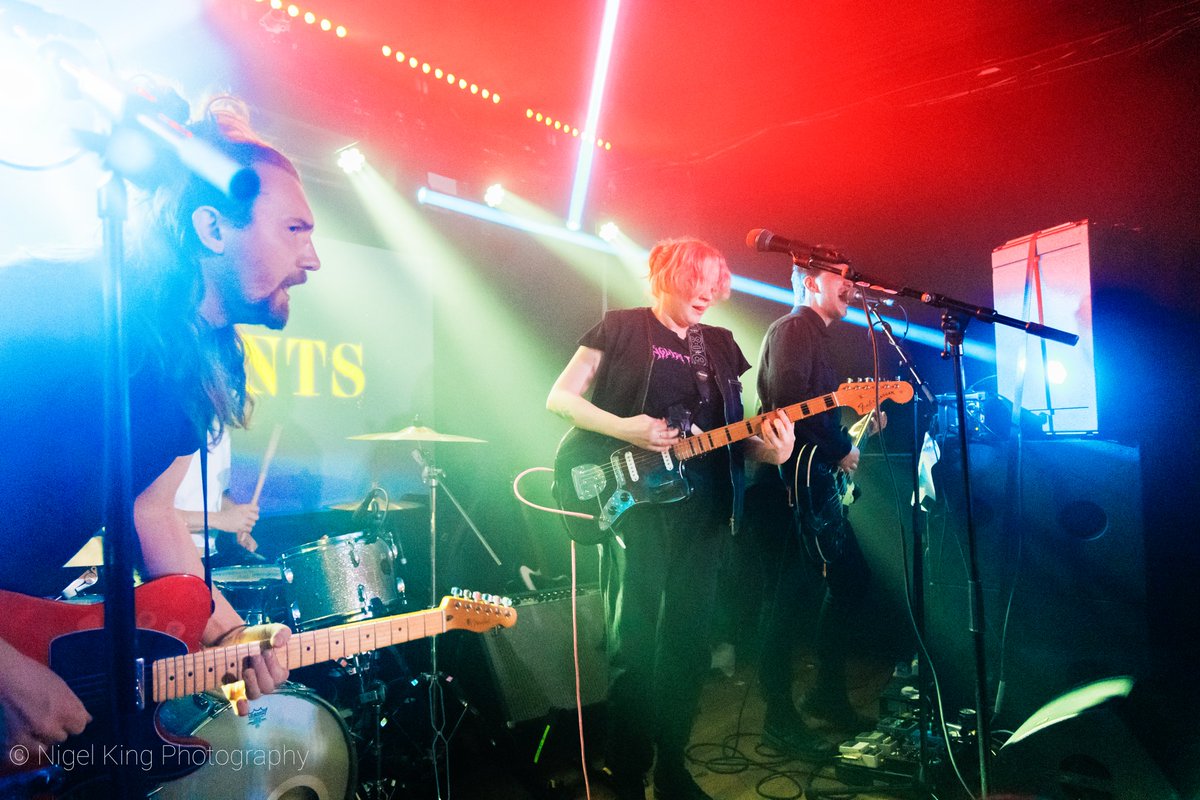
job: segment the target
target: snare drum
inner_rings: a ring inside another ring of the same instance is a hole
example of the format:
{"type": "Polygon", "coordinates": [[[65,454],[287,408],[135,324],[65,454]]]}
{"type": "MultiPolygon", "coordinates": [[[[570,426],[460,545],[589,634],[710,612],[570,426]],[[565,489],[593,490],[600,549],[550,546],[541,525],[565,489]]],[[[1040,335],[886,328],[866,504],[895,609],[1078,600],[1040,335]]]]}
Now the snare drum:
{"type": "Polygon", "coordinates": [[[368,537],[360,532],[333,537],[327,537],[283,553],[281,557],[282,570],[294,628],[301,631],[320,628],[395,613],[404,602],[404,581],[395,571],[396,549],[388,537],[368,537]]]}
{"type": "Polygon", "coordinates": [[[251,702],[248,718],[238,717],[229,704],[209,695],[195,695],[164,703],[159,709],[158,723],[176,736],[197,736],[211,744],[207,762],[194,773],[162,785],[151,797],[163,800],[204,800],[208,798],[262,798],[272,800],[353,800],[357,781],[357,762],[349,730],[337,710],[306,688],[289,683],[279,691],[251,702]]]}
{"type": "Polygon", "coordinates": [[[218,568],[212,571],[213,582],[248,625],[256,625],[271,622],[285,623],[287,619],[287,605],[285,597],[285,586],[280,566],[274,565],[249,565],[218,568]]]}

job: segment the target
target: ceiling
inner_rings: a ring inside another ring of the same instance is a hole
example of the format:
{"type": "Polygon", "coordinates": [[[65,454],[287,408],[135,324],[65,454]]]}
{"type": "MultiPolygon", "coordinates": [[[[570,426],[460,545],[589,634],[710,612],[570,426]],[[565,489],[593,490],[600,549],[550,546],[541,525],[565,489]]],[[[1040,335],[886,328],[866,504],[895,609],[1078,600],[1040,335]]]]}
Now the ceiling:
{"type": "MultiPolygon", "coordinates": [[[[787,258],[753,254],[743,247],[746,231],[761,226],[792,238],[835,245],[873,275],[982,302],[989,301],[991,249],[1010,239],[1071,220],[1086,219],[1148,231],[1156,242],[1200,252],[1200,80],[1200,0],[1047,0],[1013,3],[919,0],[899,4],[766,0],[750,2],[623,0],[597,134],[613,146],[597,152],[584,221],[585,231],[611,218],[643,245],[665,236],[695,234],[719,245],[740,273],[783,284],[787,258]]],[[[580,128],[585,118],[604,0],[444,0],[440,2],[311,0],[311,11],[349,29],[344,40],[255,0],[197,0],[200,24],[173,5],[152,8],[129,0],[99,6],[62,0],[46,7],[97,27],[121,67],[148,65],[180,81],[188,92],[233,89],[289,131],[283,140],[321,184],[335,184],[331,150],[355,141],[403,191],[415,190],[431,172],[457,180],[459,194],[475,199],[495,180],[562,217],[567,213],[580,140],[526,118],[527,108],[580,128]],[[381,55],[384,44],[502,95],[498,105],[381,55]]]]}
{"type": "MultiPolygon", "coordinates": [[[[1200,118],[1200,1],[1159,0],[1140,2],[914,2],[884,6],[857,2],[624,2],[620,9],[598,135],[614,145],[597,153],[584,229],[612,217],[639,242],[682,233],[701,235],[726,249],[739,271],[774,281],[785,264],[740,250],[746,230],[763,226],[793,238],[833,243],[856,257],[859,267],[905,281],[943,280],[940,291],[965,290],[988,272],[990,248],[1032,231],[1081,217],[1150,230],[1175,243],[1200,241],[1200,160],[1193,142],[1200,118]]],[[[472,196],[495,180],[565,217],[579,141],[526,118],[527,108],[580,127],[585,115],[603,8],[602,2],[545,3],[540,0],[359,3],[326,0],[318,10],[350,30],[344,41],[292,19],[289,31],[273,33],[254,23],[269,9],[250,0],[220,0],[211,9],[265,98],[283,99],[287,112],[363,143],[370,154],[418,182],[430,171],[459,180],[461,193],[472,196]],[[497,106],[381,56],[383,43],[502,94],[497,106]]]]}

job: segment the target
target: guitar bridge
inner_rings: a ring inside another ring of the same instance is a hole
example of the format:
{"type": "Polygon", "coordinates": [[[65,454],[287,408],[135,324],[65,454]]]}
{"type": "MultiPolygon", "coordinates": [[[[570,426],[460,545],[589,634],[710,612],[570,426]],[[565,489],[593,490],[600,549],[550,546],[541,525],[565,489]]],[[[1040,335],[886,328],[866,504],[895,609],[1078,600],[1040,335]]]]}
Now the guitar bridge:
{"type": "Polygon", "coordinates": [[[572,484],[577,498],[581,500],[588,500],[598,497],[606,486],[607,482],[604,472],[597,464],[585,464],[574,467],[571,471],[572,484]]]}

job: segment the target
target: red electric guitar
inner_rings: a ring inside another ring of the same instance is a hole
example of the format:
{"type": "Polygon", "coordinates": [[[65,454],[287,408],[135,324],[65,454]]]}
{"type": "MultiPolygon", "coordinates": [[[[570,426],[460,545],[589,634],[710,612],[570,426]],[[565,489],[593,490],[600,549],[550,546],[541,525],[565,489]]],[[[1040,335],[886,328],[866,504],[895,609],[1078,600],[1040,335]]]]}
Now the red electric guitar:
{"type": "MultiPolygon", "coordinates": [[[[117,743],[107,735],[111,727],[103,603],[80,604],[43,600],[0,590],[0,636],[25,655],[51,668],[79,697],[94,719],[83,734],[39,753],[7,753],[13,765],[0,768],[0,797],[45,794],[53,781],[52,794],[103,798],[109,766],[117,757],[132,765],[131,772],[147,789],[197,770],[206,760],[209,745],[199,738],[178,738],[167,733],[157,717],[158,702],[220,689],[230,675],[238,675],[244,659],[263,650],[260,642],[201,649],[199,640],[209,615],[209,593],[203,581],[193,576],[168,576],[140,586],[135,593],[138,629],[134,646],[138,660],[138,693],[145,703],[129,742],[117,743]]],[[[435,608],[296,634],[275,654],[290,669],[347,657],[457,629],[481,631],[514,625],[517,616],[515,608],[448,596],[435,608]]]]}

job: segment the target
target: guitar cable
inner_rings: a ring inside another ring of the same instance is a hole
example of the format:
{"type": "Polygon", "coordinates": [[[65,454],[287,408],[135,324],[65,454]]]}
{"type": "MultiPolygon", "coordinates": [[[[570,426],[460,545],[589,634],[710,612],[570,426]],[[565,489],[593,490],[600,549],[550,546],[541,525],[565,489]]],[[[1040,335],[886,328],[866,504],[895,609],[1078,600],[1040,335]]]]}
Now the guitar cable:
{"type": "MultiPolygon", "coordinates": [[[[524,477],[535,472],[548,472],[552,475],[554,471],[551,467],[531,467],[519,473],[513,480],[512,489],[517,500],[527,506],[536,510],[553,514],[589,520],[596,520],[595,515],[544,506],[530,500],[521,494],[519,484],[524,477]]],[[[618,533],[613,532],[613,537],[621,548],[625,550],[625,543],[618,533]]]]}

